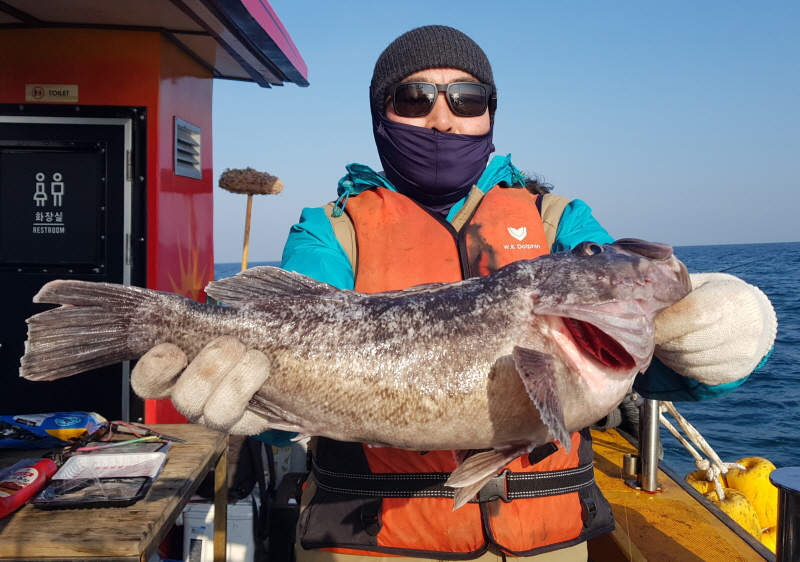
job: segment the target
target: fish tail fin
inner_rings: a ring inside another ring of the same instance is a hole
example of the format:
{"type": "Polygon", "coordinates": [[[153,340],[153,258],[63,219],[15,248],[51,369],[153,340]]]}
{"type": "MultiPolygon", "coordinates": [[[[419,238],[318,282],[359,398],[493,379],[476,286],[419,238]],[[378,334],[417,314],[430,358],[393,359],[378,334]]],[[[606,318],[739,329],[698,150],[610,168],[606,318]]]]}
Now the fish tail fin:
{"type": "Polygon", "coordinates": [[[136,341],[144,344],[135,347],[149,349],[146,338],[132,338],[132,322],[144,306],[158,298],[159,293],[139,288],[114,284],[69,280],[56,280],[44,285],[33,300],[38,303],[59,304],[63,306],[34,315],[28,319],[28,338],[25,344],[25,353],[21,360],[20,376],[29,380],[53,380],[139,357],[144,352],[133,348],[131,342],[136,341]]]}

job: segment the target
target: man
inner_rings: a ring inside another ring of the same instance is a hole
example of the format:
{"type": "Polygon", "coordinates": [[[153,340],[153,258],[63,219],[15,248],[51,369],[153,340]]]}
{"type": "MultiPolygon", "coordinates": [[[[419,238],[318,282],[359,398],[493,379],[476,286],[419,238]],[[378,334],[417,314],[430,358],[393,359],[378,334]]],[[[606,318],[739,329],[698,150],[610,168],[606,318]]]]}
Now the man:
{"type": "MultiPolygon", "coordinates": [[[[515,260],[533,259],[550,251],[568,250],[585,241],[609,243],[614,239],[600,226],[585,203],[525,190],[525,176],[504,156],[493,157],[492,132],[498,98],[490,63],[478,45],[463,33],[445,26],[427,26],[407,32],[390,44],[377,60],[370,88],[373,131],[385,175],[357,163],[347,166],[348,173],[339,183],[337,200],[324,207],[304,210],[285,245],[282,266],[344,289],[368,292],[402,289],[423,283],[452,281],[490,273],[515,260]]],[[[319,439],[315,445],[313,477],[305,492],[298,534],[298,560],[320,560],[341,557],[389,555],[431,559],[505,558],[505,554],[532,557],[538,562],[587,560],[586,540],[614,528],[610,508],[591,478],[580,479],[577,474],[591,474],[592,453],[589,432],[573,433],[571,454],[552,442],[509,464],[513,476],[535,473],[553,483],[543,496],[505,502],[487,497],[452,512],[452,499],[399,484],[428,474],[451,472],[457,466],[453,451],[420,452],[319,439]],[[330,485],[331,478],[349,482],[347,493],[330,485]]],[[[657,397],[699,399],[732,391],[768,354],[775,336],[774,312],[760,291],[728,276],[696,278],[694,293],[664,313],[657,336],[661,360],[637,383],[641,392],[657,397]],[[740,304],[733,316],[714,316],[731,298],[740,304]],[[732,362],[729,350],[739,350],[732,362]]],[[[264,421],[245,409],[249,393],[236,391],[238,380],[255,389],[266,376],[266,362],[233,338],[220,338],[188,367],[183,377],[214,378],[210,391],[171,396],[177,407],[191,419],[237,433],[256,434],[268,429],[264,421]],[[231,404],[224,413],[205,404],[231,404]]],[[[136,392],[146,396],[155,383],[179,373],[185,364],[169,346],[153,350],[139,363],[132,379],[136,392]]]]}

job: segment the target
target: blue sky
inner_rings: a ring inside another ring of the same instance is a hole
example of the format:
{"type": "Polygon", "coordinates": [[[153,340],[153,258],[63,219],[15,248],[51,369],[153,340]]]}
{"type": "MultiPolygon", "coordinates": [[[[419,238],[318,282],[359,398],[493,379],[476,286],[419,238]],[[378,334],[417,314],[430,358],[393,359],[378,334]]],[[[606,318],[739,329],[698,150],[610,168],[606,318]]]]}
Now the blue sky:
{"type": "MultiPolygon", "coordinates": [[[[214,85],[214,170],[217,177],[226,168],[252,167],[280,177],[286,186],[282,195],[255,196],[249,261],[278,261],[290,226],[297,221],[302,207],[322,205],[335,198],[336,185],[347,163],[358,162],[380,168],[370,126],[368,88],[377,55],[398,35],[419,25],[444,24],[460,29],[482,46],[492,64],[499,95],[494,138],[497,154],[511,154],[518,168],[540,174],[564,197],[585,200],[613,237],[635,237],[681,245],[800,241],[800,2],[790,2],[508,1],[480,2],[271,0],[272,4],[308,65],[310,86],[263,89],[252,83],[217,80],[214,85]]],[[[246,197],[215,188],[215,262],[234,262],[241,259],[246,197]]]]}

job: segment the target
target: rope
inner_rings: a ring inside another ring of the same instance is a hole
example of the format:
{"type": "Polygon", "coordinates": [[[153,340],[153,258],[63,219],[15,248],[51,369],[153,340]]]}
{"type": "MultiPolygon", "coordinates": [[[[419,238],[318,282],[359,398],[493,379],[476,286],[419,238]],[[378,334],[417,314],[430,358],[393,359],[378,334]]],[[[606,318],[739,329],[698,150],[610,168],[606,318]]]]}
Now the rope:
{"type": "Polygon", "coordinates": [[[732,468],[746,469],[743,465],[736,463],[725,463],[721,459],[694,426],[680,414],[672,403],[668,401],[661,401],[661,412],[658,419],[684,447],[695,460],[695,466],[700,470],[705,471],[705,480],[714,483],[716,492],[720,501],[725,501],[725,496],[720,476],[726,474],[732,468]],[[710,458],[704,459],[694,448],[663,415],[664,410],[672,416],[691,442],[704,454],[710,458]]]}

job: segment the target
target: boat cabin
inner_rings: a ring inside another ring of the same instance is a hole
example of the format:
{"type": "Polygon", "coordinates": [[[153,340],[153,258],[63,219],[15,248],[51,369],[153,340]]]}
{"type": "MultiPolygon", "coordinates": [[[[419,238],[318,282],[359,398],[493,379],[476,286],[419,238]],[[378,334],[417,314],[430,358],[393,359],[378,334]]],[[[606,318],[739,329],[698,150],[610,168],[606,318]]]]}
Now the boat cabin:
{"type": "Polygon", "coordinates": [[[49,307],[31,302],[39,287],[56,278],[130,284],[179,294],[204,302],[203,288],[214,276],[213,228],[212,101],[214,78],[251,81],[266,89],[290,83],[303,87],[309,85],[306,65],[283,24],[267,2],[255,0],[66,0],[5,0],[0,5],[0,288],[5,302],[0,327],[0,370],[5,385],[0,397],[0,412],[7,414],[58,411],[97,411],[109,419],[167,423],[184,420],[167,401],[142,401],[129,391],[129,364],[106,367],[76,377],[38,384],[17,377],[26,338],[25,319],[49,307]]]}

